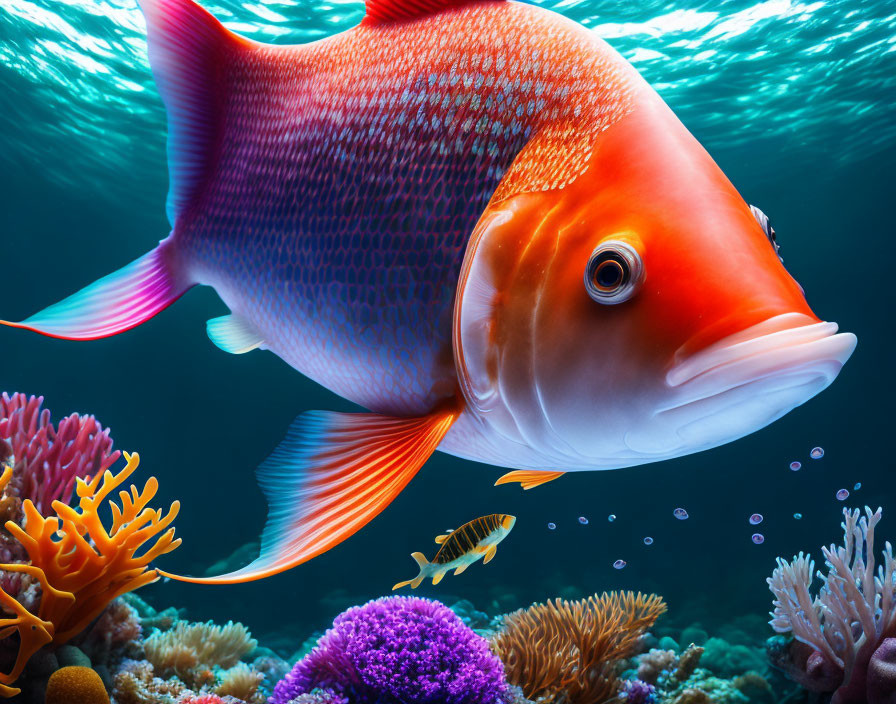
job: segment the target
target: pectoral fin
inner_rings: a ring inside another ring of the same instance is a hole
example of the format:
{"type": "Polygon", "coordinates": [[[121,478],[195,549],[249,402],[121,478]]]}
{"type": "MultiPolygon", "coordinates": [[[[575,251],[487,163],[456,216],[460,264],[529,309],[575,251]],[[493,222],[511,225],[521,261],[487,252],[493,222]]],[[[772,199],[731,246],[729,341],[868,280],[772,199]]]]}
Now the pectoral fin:
{"type": "Polygon", "coordinates": [[[455,576],[460,574],[466,570],[469,565],[468,563],[464,563],[466,564],[462,564],[455,569],[454,574],[455,576]]]}
{"type": "Polygon", "coordinates": [[[497,545],[493,545],[488,548],[485,557],[482,564],[486,564],[492,560],[496,553],[497,545]]]}
{"type": "Polygon", "coordinates": [[[460,413],[458,407],[450,407],[416,418],[398,418],[375,414],[351,414],[319,411],[303,414],[294,423],[287,437],[258,470],[258,477],[269,503],[269,517],[262,536],[260,557],[246,567],[224,575],[200,578],[163,574],[178,580],[199,583],[237,583],[251,581],[282,572],[311,559],[338,544],[359,530],[384,509],[403,489],[433,452],[460,413]]]}
{"type": "Polygon", "coordinates": [[[207,333],[212,342],[223,351],[233,354],[243,354],[264,345],[264,339],[251,323],[240,316],[234,314],[207,320],[207,333]]]}
{"type": "Polygon", "coordinates": [[[508,473],[499,478],[495,483],[495,486],[510,483],[519,482],[524,490],[527,490],[551,481],[563,476],[564,472],[541,471],[525,470],[517,470],[508,473]]]}
{"type": "Polygon", "coordinates": [[[444,535],[440,535],[435,538],[435,543],[440,545],[444,543],[450,535],[446,534],[444,535]]]}
{"type": "Polygon", "coordinates": [[[446,570],[442,570],[433,575],[432,583],[435,587],[444,577],[446,573],[446,570]]]}

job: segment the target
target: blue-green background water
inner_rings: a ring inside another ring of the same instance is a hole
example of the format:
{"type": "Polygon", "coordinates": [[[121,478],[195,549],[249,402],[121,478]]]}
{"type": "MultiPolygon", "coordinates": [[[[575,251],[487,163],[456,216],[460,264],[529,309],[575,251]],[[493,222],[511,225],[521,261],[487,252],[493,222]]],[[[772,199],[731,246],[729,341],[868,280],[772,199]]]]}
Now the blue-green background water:
{"type": "MultiPolygon", "coordinates": [[[[494,561],[417,592],[450,600],[459,595],[495,612],[549,597],[622,588],[658,591],[670,601],[670,618],[718,623],[740,614],[765,614],[771,602],[765,583],[777,557],[839,540],[837,490],[863,483],[845,504],[884,506],[880,534],[895,541],[893,299],[896,110],[896,7],[887,0],[735,0],[607,3],[591,1],[541,3],[590,26],[636,65],[707,148],[748,201],[771,215],[787,266],[801,283],[816,313],[859,335],[858,350],[830,389],[760,433],[713,451],[637,469],[575,474],[529,492],[491,485],[503,471],[437,454],[386,512],[348,542],[286,574],[248,585],[209,587],[160,582],[145,591],[154,604],[186,606],[194,619],[243,620],[259,637],[274,633],[298,643],[347,605],[386,593],[394,582],[413,576],[412,550],[434,553],[433,536],[483,513],[510,512],[519,520],[494,561]],[[765,544],[753,545],[748,515],[762,512],[765,544]],[[816,444],[827,450],[821,461],[807,457],[816,444]],[[678,522],[671,513],[680,505],[691,519],[678,522]],[[787,468],[794,458],[804,462],[799,473],[787,468]]],[[[163,208],[167,183],[164,112],[146,61],[143,20],[133,0],[0,0],[0,318],[20,319],[147,252],[168,230],[163,208]]],[[[0,389],[45,395],[56,418],[74,411],[91,412],[112,429],[118,448],[141,452],[144,473],[159,476],[162,499],[183,502],[177,525],[185,544],[159,564],[173,571],[196,573],[257,537],[266,508],[252,471],[279,441],[296,413],[315,408],[350,410],[350,406],[304,378],[269,353],[227,356],[206,340],[204,321],[227,311],[211,290],[195,289],[156,319],[122,336],[89,343],[65,342],[0,328],[0,389]]],[[[260,40],[279,43],[306,42],[350,27],[363,16],[360,2],[257,1],[206,4],[230,28],[260,40]]]]}

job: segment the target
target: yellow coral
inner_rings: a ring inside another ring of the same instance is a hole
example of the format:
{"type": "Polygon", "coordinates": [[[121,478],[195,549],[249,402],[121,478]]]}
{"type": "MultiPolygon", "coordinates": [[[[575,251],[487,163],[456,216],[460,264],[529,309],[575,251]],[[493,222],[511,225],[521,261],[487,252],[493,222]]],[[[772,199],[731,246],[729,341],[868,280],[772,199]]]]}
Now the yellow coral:
{"type": "Polygon", "coordinates": [[[95,671],[88,667],[70,666],[57,670],[50,676],[45,693],[45,704],[109,704],[110,698],[100,677],[95,671]]]}
{"type": "Polygon", "coordinates": [[[563,702],[569,704],[596,704],[610,700],[618,693],[617,666],[619,661],[632,655],[641,636],[667,608],[659,596],[628,592],[612,592],[573,602],[557,600],[518,611],[505,617],[505,627],[491,642],[491,647],[504,664],[506,677],[510,683],[521,687],[527,698],[547,702],[563,702]]]}
{"type": "MultiPolygon", "coordinates": [[[[129,491],[119,491],[120,506],[110,499],[113,520],[108,532],[100,520],[99,509],[111,492],[127,480],[139,465],[139,454],[124,454],[127,466],[115,476],[109,470],[88,480],[77,479],[76,490],[80,502],[77,509],[57,501],[52,504],[57,517],[43,518],[29,499],[24,502],[25,529],[10,521],[5,526],[27,551],[31,564],[1,564],[2,570],[29,574],[41,583],[42,593],[37,617],[28,613],[13,599],[0,590],[0,600],[16,614],[16,618],[0,620],[0,639],[19,630],[21,641],[17,661],[10,674],[0,674],[0,685],[9,685],[17,679],[31,655],[48,642],[62,644],[82,631],[116,597],[157,580],[158,572],[147,568],[152,560],[177,548],[181,541],[174,538],[174,528],[169,528],[179,510],[179,502],[174,501],[167,513],[147,507],[159,488],[155,476],[148,479],[141,493],[132,485],[129,491]],[[151,540],[153,544],[138,556],[136,552],[151,540]]],[[[0,478],[0,490],[9,481],[11,470],[7,469],[0,478]]],[[[10,696],[17,691],[8,686],[0,691],[0,696],[10,696]]]]}

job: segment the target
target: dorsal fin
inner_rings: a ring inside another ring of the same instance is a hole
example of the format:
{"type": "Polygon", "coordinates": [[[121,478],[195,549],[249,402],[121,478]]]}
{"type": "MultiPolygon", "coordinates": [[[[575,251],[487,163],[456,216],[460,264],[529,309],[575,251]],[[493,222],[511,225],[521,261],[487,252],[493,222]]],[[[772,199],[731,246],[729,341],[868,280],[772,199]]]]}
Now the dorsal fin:
{"type": "Polygon", "coordinates": [[[399,20],[406,20],[437,13],[442,10],[485,0],[366,0],[366,12],[363,24],[370,25],[399,20]]]}
{"type": "Polygon", "coordinates": [[[138,0],[146,19],[149,60],[159,92],[167,109],[168,129],[169,191],[166,210],[170,224],[174,226],[178,216],[196,201],[202,192],[216,160],[224,117],[225,85],[225,64],[234,47],[251,43],[228,31],[207,11],[191,0],[138,0]]]}

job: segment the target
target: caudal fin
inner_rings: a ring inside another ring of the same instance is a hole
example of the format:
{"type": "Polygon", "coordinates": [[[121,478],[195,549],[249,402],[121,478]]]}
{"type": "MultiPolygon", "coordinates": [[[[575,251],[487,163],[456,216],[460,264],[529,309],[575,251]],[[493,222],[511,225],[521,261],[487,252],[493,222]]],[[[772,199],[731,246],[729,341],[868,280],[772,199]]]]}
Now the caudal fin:
{"type": "MultiPolygon", "coordinates": [[[[226,30],[214,17],[191,0],[139,0],[146,17],[150,64],[168,115],[169,190],[166,208],[169,220],[175,229],[179,217],[199,201],[216,165],[221,143],[228,72],[239,51],[254,44],[226,30]]],[[[144,322],[176,300],[192,283],[180,274],[170,238],[153,251],[62,301],[19,323],[0,322],[7,325],[29,329],[54,337],[81,340],[95,339],[119,333],[144,322]]]]}
{"type": "Polygon", "coordinates": [[[425,577],[425,570],[430,564],[422,553],[418,552],[413,552],[411,556],[417,564],[420,571],[416,577],[410,580],[403,581],[396,584],[392,587],[393,591],[404,587],[410,585],[412,589],[416,589],[422,582],[425,577]]]}
{"type": "Polygon", "coordinates": [[[338,544],[359,530],[383,510],[404,488],[436,448],[459,414],[456,408],[445,408],[419,418],[398,418],[369,413],[350,414],[318,411],[304,414],[295,421],[287,437],[259,469],[259,480],[269,502],[269,517],[262,536],[260,556],[244,568],[224,575],[199,578],[159,573],[177,580],[198,583],[235,583],[246,582],[277,574],[309,560],[338,544]]]}
{"type": "Polygon", "coordinates": [[[107,337],[122,332],[145,322],[179,298],[193,284],[181,274],[169,237],[153,250],[123,268],[104,277],[65,299],[20,322],[0,321],[3,325],[31,330],[52,337],[75,340],[89,340],[107,337]]]}

